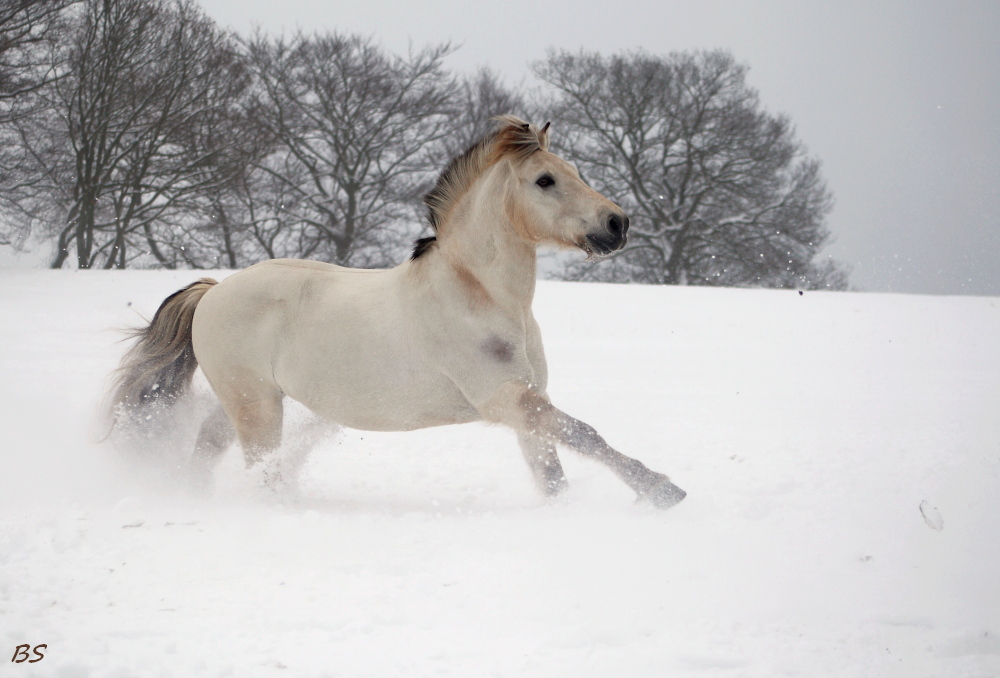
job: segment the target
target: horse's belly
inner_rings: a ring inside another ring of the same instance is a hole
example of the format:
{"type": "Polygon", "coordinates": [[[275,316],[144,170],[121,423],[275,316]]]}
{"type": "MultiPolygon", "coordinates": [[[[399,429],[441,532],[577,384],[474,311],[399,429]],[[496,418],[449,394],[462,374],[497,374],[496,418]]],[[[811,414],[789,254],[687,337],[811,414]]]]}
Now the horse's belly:
{"type": "Polygon", "coordinates": [[[478,411],[444,375],[402,370],[365,370],[363,364],[336,370],[313,370],[311,374],[290,380],[284,391],[322,417],[351,428],[378,431],[402,431],[450,424],[465,423],[479,419],[478,411]]]}

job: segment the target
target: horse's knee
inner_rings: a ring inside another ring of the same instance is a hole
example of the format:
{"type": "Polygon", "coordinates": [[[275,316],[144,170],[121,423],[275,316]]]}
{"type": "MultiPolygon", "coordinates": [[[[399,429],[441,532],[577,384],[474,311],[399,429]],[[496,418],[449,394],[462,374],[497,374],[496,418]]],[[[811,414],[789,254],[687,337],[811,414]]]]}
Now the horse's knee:
{"type": "Polygon", "coordinates": [[[519,432],[551,437],[551,421],[555,409],[546,396],[540,393],[525,382],[517,381],[509,381],[497,388],[485,402],[476,405],[481,417],[486,421],[507,425],[519,432]]]}

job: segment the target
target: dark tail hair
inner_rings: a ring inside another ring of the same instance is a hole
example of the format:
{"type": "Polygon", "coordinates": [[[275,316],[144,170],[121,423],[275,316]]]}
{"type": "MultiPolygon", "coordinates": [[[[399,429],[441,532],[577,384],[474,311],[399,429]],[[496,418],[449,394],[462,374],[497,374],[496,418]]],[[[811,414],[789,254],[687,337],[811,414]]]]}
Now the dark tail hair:
{"type": "Polygon", "coordinates": [[[164,300],[148,325],[127,331],[136,341],[124,356],[116,373],[110,400],[110,427],[114,427],[122,416],[136,414],[144,407],[156,403],[169,405],[187,390],[197,365],[192,344],[192,323],[195,310],[202,297],[217,281],[210,278],[203,278],[172,294],[164,300]]]}

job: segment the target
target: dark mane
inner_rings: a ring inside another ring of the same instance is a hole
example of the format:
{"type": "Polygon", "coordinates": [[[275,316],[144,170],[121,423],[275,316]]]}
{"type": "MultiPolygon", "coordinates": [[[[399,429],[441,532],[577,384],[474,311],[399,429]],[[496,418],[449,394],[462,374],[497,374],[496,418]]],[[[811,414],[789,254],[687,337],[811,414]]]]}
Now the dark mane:
{"type": "Polygon", "coordinates": [[[437,232],[444,213],[444,209],[451,201],[452,188],[458,181],[460,176],[466,173],[477,163],[477,159],[487,154],[487,148],[492,145],[499,131],[494,130],[471,145],[461,154],[453,158],[439,176],[433,188],[424,196],[423,201],[428,209],[427,218],[432,229],[437,232]]]}
{"type": "Polygon", "coordinates": [[[415,260],[419,258],[432,249],[436,243],[437,239],[434,235],[429,237],[421,238],[415,241],[414,247],[410,259],[415,260]]]}

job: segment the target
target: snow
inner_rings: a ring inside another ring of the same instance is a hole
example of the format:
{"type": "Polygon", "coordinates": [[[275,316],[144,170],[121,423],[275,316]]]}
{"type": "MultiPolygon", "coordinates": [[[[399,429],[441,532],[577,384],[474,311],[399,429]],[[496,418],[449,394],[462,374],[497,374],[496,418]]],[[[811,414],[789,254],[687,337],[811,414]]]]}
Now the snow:
{"type": "MultiPolygon", "coordinates": [[[[284,464],[301,467],[297,485],[277,495],[260,488],[233,448],[218,469],[214,496],[195,497],[180,485],[169,455],[143,462],[97,441],[96,411],[123,347],[114,329],[132,324],[202,272],[5,270],[0,274],[0,648],[9,657],[20,644],[47,644],[44,661],[12,665],[0,655],[0,674],[24,676],[574,676],[996,676],[1000,665],[1000,298],[986,298],[540,283],[535,304],[550,363],[550,393],[556,405],[596,427],[614,447],[673,477],[689,498],[668,512],[643,506],[607,469],[563,451],[570,490],[553,503],[538,497],[511,432],[478,424],[395,434],[348,431],[325,436],[307,459],[300,450],[317,431],[303,411],[290,408],[284,464]]],[[[191,411],[209,399],[202,382],[191,411]]]]}

